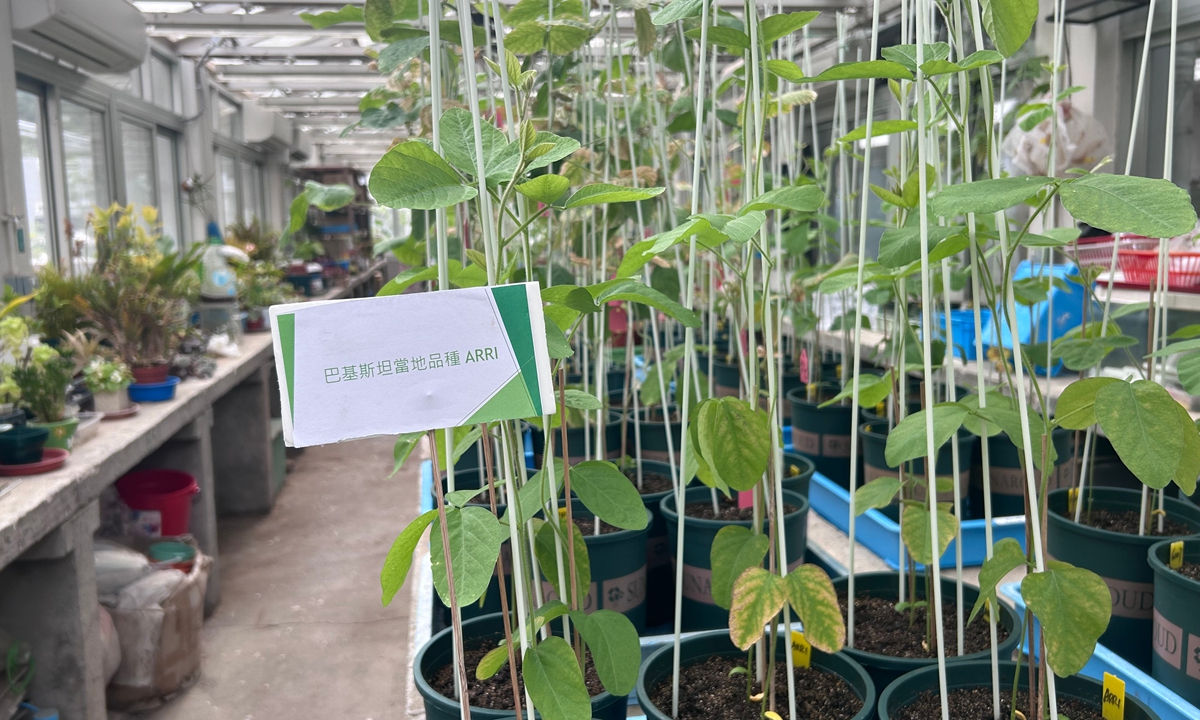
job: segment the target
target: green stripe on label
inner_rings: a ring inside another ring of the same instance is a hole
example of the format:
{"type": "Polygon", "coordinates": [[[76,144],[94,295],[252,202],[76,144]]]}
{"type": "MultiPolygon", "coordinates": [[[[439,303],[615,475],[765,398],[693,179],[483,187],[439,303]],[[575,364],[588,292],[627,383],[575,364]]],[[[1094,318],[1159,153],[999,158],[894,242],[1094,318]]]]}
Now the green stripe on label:
{"type": "Polygon", "coordinates": [[[530,317],[525,285],[509,285],[491,288],[494,297],[517,361],[522,378],[534,410],[533,416],[540,416],[542,411],[530,317]]]}
{"type": "Polygon", "coordinates": [[[294,371],[295,314],[281,314],[275,318],[280,338],[284,368],[285,381],[288,393],[290,414],[293,425],[295,420],[294,409],[295,400],[294,371]]]}

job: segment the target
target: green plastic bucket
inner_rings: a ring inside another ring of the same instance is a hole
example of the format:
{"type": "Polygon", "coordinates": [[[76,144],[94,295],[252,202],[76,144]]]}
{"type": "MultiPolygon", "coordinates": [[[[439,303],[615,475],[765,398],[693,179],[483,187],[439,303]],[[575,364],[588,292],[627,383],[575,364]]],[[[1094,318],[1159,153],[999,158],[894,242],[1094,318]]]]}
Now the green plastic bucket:
{"type": "MultiPolygon", "coordinates": [[[[846,489],[849,485],[850,467],[850,437],[857,413],[853,405],[836,405],[824,408],[818,407],[821,400],[814,402],[808,400],[806,388],[800,388],[787,394],[787,399],[790,406],[792,426],[791,435],[793,450],[810,458],[814,463],[817,471],[846,489]]],[[[826,387],[826,393],[830,398],[837,393],[835,387],[826,387]]]]}
{"type": "Polygon", "coordinates": [[[793,452],[783,452],[783,476],[782,485],[784,490],[790,490],[808,498],[811,479],[816,470],[813,461],[803,455],[793,452]]]}
{"type": "MultiPolygon", "coordinates": [[[[849,655],[864,667],[871,676],[877,687],[885,687],[904,674],[930,666],[936,668],[937,658],[902,658],[867,652],[847,647],[843,652],[849,655]]],[[[886,599],[893,602],[898,601],[899,595],[898,588],[899,572],[873,572],[855,574],[855,596],[868,596],[886,599]]],[[[998,651],[1000,657],[1009,657],[1020,642],[1021,619],[1011,607],[1004,602],[1000,602],[999,626],[1005,628],[1009,633],[1008,637],[999,644],[998,651]]],[[[953,577],[942,573],[941,578],[943,602],[951,602],[956,596],[956,585],[953,577]]],[[[990,649],[957,657],[947,657],[948,666],[979,659],[990,657],[990,649]]],[[[978,596],[978,587],[964,583],[964,604],[968,615],[978,596]]],[[[840,577],[833,580],[834,587],[839,596],[847,595],[848,577],[840,577]]],[[[923,573],[916,573],[917,599],[925,599],[925,585],[923,573]]],[[[974,622],[987,622],[982,615],[974,622]]],[[[954,647],[947,641],[947,648],[954,647]]]]}
{"type": "MultiPolygon", "coordinates": [[[[751,529],[752,521],[725,521],[685,517],[683,569],[682,628],[686,631],[705,630],[726,627],[728,623],[728,612],[714,603],[711,594],[711,547],[716,535],[724,527],[735,524],[751,529]]],[[[797,511],[785,516],[784,522],[789,568],[802,563],[806,547],[809,502],[805,497],[791,491],[783,491],[784,503],[798,507],[797,511]]],[[[677,551],[676,544],[678,516],[673,492],[662,499],[660,506],[667,525],[668,544],[674,560],[677,551]]],[[[710,489],[706,487],[694,487],[686,490],[686,503],[710,501],[710,489]]]]}
{"type": "MultiPolygon", "coordinates": [[[[928,691],[938,693],[939,683],[938,669],[935,665],[911,672],[889,684],[880,695],[878,706],[878,717],[882,720],[891,720],[893,713],[911,703],[928,691]]],[[[947,686],[949,690],[992,687],[992,670],[990,661],[972,661],[946,664],[947,686]]],[[[1055,677],[1055,686],[1058,697],[1076,699],[1100,708],[1103,691],[1102,682],[1078,674],[1067,678],[1055,677]]],[[[1158,716],[1132,694],[1127,694],[1123,720],[1159,720],[1158,716]]],[[[1013,676],[1018,670],[1015,662],[1003,659],[999,664],[1000,690],[1006,697],[1011,695],[1013,676]]],[[[1022,663],[1018,677],[1019,688],[1028,689],[1028,666],[1022,663]]]]}
{"type": "MultiPolygon", "coordinates": [[[[1025,514],[1024,503],[1026,479],[1020,458],[1022,453],[1003,432],[988,439],[989,447],[990,477],[993,516],[998,517],[1021,515],[1025,514]]],[[[1057,456],[1054,473],[1050,483],[1050,490],[1072,486],[1076,483],[1077,475],[1072,440],[1076,431],[1056,427],[1051,434],[1057,456]]],[[[983,508],[983,493],[981,460],[982,454],[978,453],[972,469],[972,503],[974,507],[983,508]]],[[[1040,489],[1041,475],[1039,470],[1036,474],[1040,489]]],[[[1080,451],[1082,461],[1082,443],[1080,451]]],[[[1034,452],[1040,452],[1039,446],[1034,452]]]]}
{"type": "MultiPolygon", "coordinates": [[[[881,477],[899,477],[899,469],[887,463],[885,450],[888,434],[886,423],[865,423],[860,427],[863,461],[862,483],[867,483],[881,477]]],[[[959,429],[956,440],[959,452],[959,496],[962,503],[963,517],[969,517],[971,463],[977,437],[964,429],[959,429]]],[[[954,474],[953,452],[948,444],[939,449],[937,456],[936,470],[938,478],[951,478],[954,474]]],[[[899,502],[895,501],[890,505],[882,508],[881,512],[894,521],[899,517],[899,502]]],[[[921,479],[925,479],[924,457],[911,462],[912,472],[921,479]]],[[[954,498],[953,491],[938,492],[938,501],[952,503],[954,498]]],[[[916,487],[915,498],[922,501],[925,497],[924,486],[916,487]]]]}
{"type": "MultiPolygon", "coordinates": [[[[426,720],[461,720],[461,704],[436,692],[427,680],[438,669],[451,663],[453,655],[452,628],[448,627],[431,637],[419,650],[414,660],[413,670],[416,687],[423,700],[426,720]]],[[[503,622],[500,614],[491,614],[463,622],[462,627],[465,648],[472,648],[482,645],[493,647],[504,638],[503,622]]],[[[628,696],[617,696],[604,692],[591,699],[592,717],[601,720],[625,720],[628,696]]],[[[495,720],[516,717],[512,710],[492,710],[472,706],[469,713],[474,720],[495,720]]]]}
{"type": "MultiPolygon", "coordinates": [[[[1148,552],[1148,560],[1154,574],[1154,615],[1152,677],[1194,705],[1200,705],[1200,612],[1200,583],[1174,571],[1168,565],[1172,540],[1165,540],[1152,546],[1148,552]]],[[[1183,540],[1184,559],[1191,562],[1200,562],[1200,539],[1183,540]]]]}
{"type": "MultiPolygon", "coordinates": [[[[852,720],[866,720],[874,715],[876,688],[870,677],[860,665],[843,652],[829,654],[813,648],[811,665],[837,675],[849,683],[863,703],[862,709],[852,720]]],[[[641,665],[636,688],[637,699],[648,720],[671,720],[671,715],[655,706],[650,699],[652,689],[671,676],[673,668],[674,647],[672,643],[666,643],[648,657],[641,665]]],[[[718,630],[684,638],[680,643],[680,664],[685,667],[715,656],[746,658],[746,653],[738,649],[730,640],[728,631],[718,630]]],[[[776,645],[777,662],[786,663],[785,653],[791,645],[782,638],[776,645]]]]}
{"type": "MultiPolygon", "coordinates": [[[[640,420],[638,427],[634,427],[631,412],[630,419],[625,426],[627,455],[633,456],[637,447],[635,433],[640,433],[640,444],[641,456],[644,461],[667,463],[672,460],[672,454],[668,451],[666,423],[664,423],[661,405],[647,408],[640,408],[638,413],[640,420]]],[[[680,456],[682,437],[682,423],[677,420],[670,423],[673,458],[676,463],[680,456]]],[[[676,410],[675,405],[669,405],[669,413],[675,414],[676,410]]]]}
{"type": "Polygon", "coordinates": [[[740,396],[740,366],[736,363],[723,362],[719,359],[714,361],[713,366],[714,396],[719,397],[727,396],[736,397],[740,396]]]}
{"type": "MultiPolygon", "coordinates": [[[[1073,522],[1073,514],[1068,514],[1068,488],[1049,493],[1046,550],[1048,556],[1092,571],[1101,576],[1109,588],[1112,604],[1112,615],[1108,627],[1098,641],[1139,668],[1149,671],[1151,666],[1154,599],[1154,573],[1147,561],[1147,554],[1151,546],[1167,538],[1159,536],[1138,536],[1094,528],[1073,522]]],[[[1091,508],[1140,512],[1141,492],[1133,490],[1089,487],[1081,498],[1084,514],[1091,508]]],[[[1165,498],[1165,508],[1169,517],[1200,532],[1200,508],[1171,498],[1165,498]]]]}

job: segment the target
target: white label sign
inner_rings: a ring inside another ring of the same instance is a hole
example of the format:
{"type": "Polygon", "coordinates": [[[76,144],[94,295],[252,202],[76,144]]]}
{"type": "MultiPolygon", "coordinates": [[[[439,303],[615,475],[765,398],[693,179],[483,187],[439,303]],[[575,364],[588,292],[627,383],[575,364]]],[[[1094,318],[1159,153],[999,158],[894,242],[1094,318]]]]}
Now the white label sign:
{"type": "Polygon", "coordinates": [[[276,363],[279,370],[285,442],[291,447],[303,447],[365,437],[451,427],[555,413],[555,405],[540,293],[537,283],[520,284],[325,302],[278,305],[270,309],[276,363]]]}

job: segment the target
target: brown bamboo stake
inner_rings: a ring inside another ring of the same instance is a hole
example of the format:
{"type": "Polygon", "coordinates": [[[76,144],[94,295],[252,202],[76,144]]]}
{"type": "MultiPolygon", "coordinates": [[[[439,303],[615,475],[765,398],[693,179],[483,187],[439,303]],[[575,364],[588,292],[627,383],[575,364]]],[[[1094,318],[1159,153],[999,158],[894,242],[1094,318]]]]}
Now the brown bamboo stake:
{"type": "MultiPolygon", "coordinates": [[[[522,707],[508,604],[506,582],[504,575],[503,558],[502,554],[497,564],[497,572],[507,653],[513,692],[516,720],[522,720],[522,707]]],[[[494,516],[497,511],[497,506],[494,481],[491,440],[486,423],[482,423],[480,427],[482,433],[481,437],[487,475],[490,507],[494,516]]]]}
{"type": "Polygon", "coordinates": [[[443,558],[446,568],[447,584],[452,620],[452,635],[457,661],[457,672],[461,689],[460,706],[462,720],[470,720],[469,700],[463,643],[461,617],[455,592],[454,578],[452,570],[451,554],[445,507],[438,456],[436,438],[434,431],[428,431],[428,439],[430,444],[434,478],[439,478],[433,484],[438,516],[438,521],[443,547],[443,558]]]}

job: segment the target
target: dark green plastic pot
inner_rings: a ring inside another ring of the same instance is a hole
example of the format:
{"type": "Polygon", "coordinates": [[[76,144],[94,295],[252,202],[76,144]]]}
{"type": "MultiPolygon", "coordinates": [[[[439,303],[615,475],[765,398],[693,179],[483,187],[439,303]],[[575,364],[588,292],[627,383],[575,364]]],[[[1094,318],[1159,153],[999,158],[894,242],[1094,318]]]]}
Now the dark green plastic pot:
{"type": "MultiPolygon", "coordinates": [[[[586,454],[589,446],[586,440],[588,428],[568,428],[567,434],[570,451],[570,460],[572,464],[594,459],[596,436],[596,428],[594,423],[591,428],[592,436],[591,455],[586,454]]],[[[613,460],[618,459],[621,451],[622,412],[618,409],[610,409],[608,422],[604,427],[605,459],[613,460]]],[[[532,425],[530,429],[535,465],[541,468],[545,442],[543,430],[532,425]]],[[[554,448],[556,457],[563,457],[560,430],[554,428],[554,448]]]]}
{"type": "MultiPolygon", "coordinates": [[[[1017,449],[1005,433],[1001,433],[989,438],[990,479],[993,517],[1023,515],[1026,479],[1020,458],[1023,452],[1017,449]]],[[[1054,473],[1050,483],[1050,490],[1073,486],[1076,481],[1076,471],[1073,439],[1076,431],[1056,427],[1051,434],[1057,456],[1054,473]]],[[[971,476],[972,506],[983,508],[981,453],[977,453],[971,476]]],[[[1036,474],[1040,489],[1041,475],[1039,470],[1036,474]]],[[[1079,450],[1082,455],[1082,443],[1079,450]]],[[[1040,446],[1035,450],[1040,453],[1040,446]]]]}
{"type": "MultiPolygon", "coordinates": [[[[930,666],[936,667],[936,658],[907,658],[895,657],[846,648],[844,652],[861,664],[871,676],[877,687],[885,687],[904,674],[930,666]]],[[[897,602],[899,597],[898,588],[899,576],[898,572],[873,572],[855,574],[855,591],[858,596],[870,596],[897,602]]],[[[1020,629],[1023,621],[1008,604],[1001,602],[998,624],[1009,632],[1008,637],[999,644],[998,652],[1000,657],[1009,657],[1020,642],[1020,629]]],[[[943,602],[949,604],[957,596],[954,577],[941,573],[943,602]]],[[[990,650],[967,654],[961,657],[946,657],[949,665],[990,657],[990,650]]],[[[964,604],[968,613],[978,597],[978,587],[964,583],[964,604]]],[[[847,595],[848,577],[840,577],[833,580],[834,587],[839,596],[847,595]]],[[[925,583],[923,573],[916,573],[917,599],[925,599],[925,583]]],[[[947,640],[948,652],[952,651],[954,645],[947,640]]],[[[981,616],[974,622],[986,622],[985,617],[981,616]]]]}
{"type": "MultiPolygon", "coordinates": [[[[911,703],[927,691],[938,692],[939,686],[938,669],[935,665],[911,672],[887,686],[880,695],[878,706],[878,717],[882,720],[891,720],[893,713],[911,703]]],[[[946,668],[948,690],[992,687],[992,672],[990,660],[949,663],[946,668]]],[[[1058,697],[1077,699],[1100,709],[1103,689],[1101,681],[1076,675],[1067,678],[1055,677],[1055,686],[1058,697]]],[[[1125,720],[1159,720],[1159,716],[1131,694],[1127,694],[1124,715],[1125,720]]],[[[1018,670],[1015,662],[1003,660],[999,663],[1001,693],[1011,694],[1013,676],[1018,670]]],[[[1028,667],[1023,663],[1017,676],[1019,687],[1028,690],[1028,667]]]]}
{"type": "MultiPolygon", "coordinates": [[[[1154,574],[1154,615],[1152,677],[1194,705],[1200,705],[1200,612],[1200,583],[1174,571],[1168,565],[1172,540],[1166,540],[1152,546],[1148,552],[1148,560],[1154,574]]],[[[1184,540],[1184,559],[1191,562],[1200,562],[1200,539],[1184,540]]]]}
{"type": "MultiPolygon", "coordinates": [[[[639,408],[640,422],[636,430],[631,419],[625,426],[627,455],[633,456],[638,446],[636,433],[640,433],[640,447],[642,460],[669,463],[672,459],[672,455],[668,450],[666,425],[663,421],[662,406],[639,408]]],[[[672,449],[676,463],[681,450],[682,432],[682,423],[677,421],[670,422],[672,449]]],[[[670,405],[668,411],[674,415],[676,406],[670,405]]]]}
{"type": "MultiPolygon", "coordinates": [[[[860,428],[863,459],[862,483],[866,483],[881,477],[899,477],[899,469],[887,463],[885,451],[888,434],[886,423],[864,423],[860,428]]],[[[969,517],[969,504],[971,463],[977,437],[965,429],[960,429],[957,434],[959,457],[959,495],[962,502],[963,517],[969,517]]],[[[937,456],[936,473],[939,478],[951,478],[954,474],[953,454],[948,444],[940,449],[937,456]]],[[[881,508],[881,512],[894,521],[899,517],[899,503],[895,500],[891,505],[881,508]]],[[[912,461],[912,473],[921,479],[925,479],[924,457],[912,461]]],[[[938,492],[938,502],[953,502],[954,496],[951,492],[938,492]]],[[[925,495],[923,486],[916,489],[915,499],[923,500],[925,495]]]]}
{"type": "MultiPolygon", "coordinates": [[[[686,631],[704,630],[728,627],[728,611],[714,604],[711,593],[711,547],[717,533],[729,524],[752,528],[752,521],[723,521],[686,517],[684,529],[682,627],[686,631]]],[[[802,563],[806,547],[809,504],[806,497],[791,491],[783,491],[784,503],[797,507],[797,511],[785,516],[784,524],[789,568],[802,563]]],[[[659,504],[667,526],[668,543],[673,559],[677,551],[675,539],[678,531],[675,497],[671,492],[659,504]]],[[[710,489],[706,487],[694,487],[687,490],[685,502],[710,502],[710,489]]]]}
{"type": "Polygon", "coordinates": [[[737,362],[723,362],[718,358],[713,364],[714,396],[719,397],[729,396],[738,397],[740,393],[740,368],[737,362]]]}
{"type": "MultiPolygon", "coordinates": [[[[844,653],[828,654],[814,648],[812,652],[812,666],[837,675],[847,682],[863,702],[862,710],[853,716],[853,720],[866,720],[873,716],[876,699],[876,686],[862,667],[844,653]]],[[[641,665],[636,688],[638,702],[649,720],[671,720],[669,707],[665,713],[650,701],[650,691],[673,674],[674,643],[666,643],[648,657],[641,665]]],[[[680,643],[680,666],[694,665],[711,657],[737,657],[744,660],[746,653],[738,649],[730,640],[728,631],[718,630],[684,638],[680,643]]],[[[776,645],[777,662],[786,663],[785,653],[791,645],[782,638],[776,645]]]]}
{"type": "Polygon", "coordinates": [[[783,466],[784,470],[782,484],[784,490],[790,490],[808,498],[811,479],[815,471],[815,465],[812,460],[803,455],[793,452],[783,452],[783,466]]]}
{"type": "MultiPolygon", "coordinates": [[[[1073,514],[1068,514],[1068,488],[1049,493],[1046,552],[1055,559],[1090,570],[1101,576],[1109,588],[1112,604],[1112,615],[1108,627],[1098,642],[1147,672],[1151,666],[1154,598],[1154,574],[1146,558],[1151,546],[1166,538],[1161,536],[1138,536],[1094,528],[1073,522],[1073,514]]],[[[1141,492],[1132,490],[1089,487],[1081,498],[1085,515],[1089,508],[1140,512],[1141,492]]],[[[1200,508],[1171,498],[1165,498],[1165,507],[1168,517],[1189,526],[1195,532],[1200,532],[1200,508]]]]}
{"type": "MultiPolygon", "coordinates": [[[[816,402],[807,400],[806,388],[799,388],[787,394],[791,414],[793,450],[810,458],[814,462],[817,472],[848,489],[850,472],[850,437],[857,412],[852,405],[836,405],[824,408],[817,407],[826,397],[819,397],[816,402]]],[[[837,393],[836,386],[826,386],[821,395],[831,397],[837,393]]]]}
{"type": "MultiPolygon", "coordinates": [[[[460,702],[437,693],[430,685],[428,679],[439,669],[450,664],[453,656],[452,628],[447,627],[433,636],[419,650],[414,660],[413,671],[416,686],[423,700],[426,720],[462,720],[460,702]]],[[[463,622],[462,627],[465,647],[469,649],[481,646],[494,647],[504,638],[503,622],[500,614],[491,614],[463,622]]],[[[625,695],[618,696],[604,692],[591,699],[592,717],[601,720],[624,720],[628,701],[625,695]]],[[[516,717],[512,710],[492,710],[472,706],[469,713],[474,720],[495,720],[516,717]]]]}
{"type": "MultiPolygon", "coordinates": [[[[586,613],[603,608],[625,614],[641,635],[646,627],[647,566],[647,538],[653,514],[647,509],[647,527],[640,530],[621,530],[611,533],[585,536],[591,572],[591,584],[581,603],[586,613]]],[[[577,498],[572,505],[573,517],[594,519],[593,514],[577,498]]],[[[543,579],[543,592],[548,600],[553,596],[552,586],[543,579]]]]}
{"type": "MultiPolygon", "coordinates": [[[[674,491],[666,491],[641,495],[644,505],[651,515],[650,523],[647,529],[646,546],[646,626],[652,628],[668,622],[674,617],[674,581],[666,522],[661,511],[661,500],[674,491]]],[[[643,460],[642,464],[643,472],[655,472],[670,478],[671,468],[665,463],[643,460]]]]}

